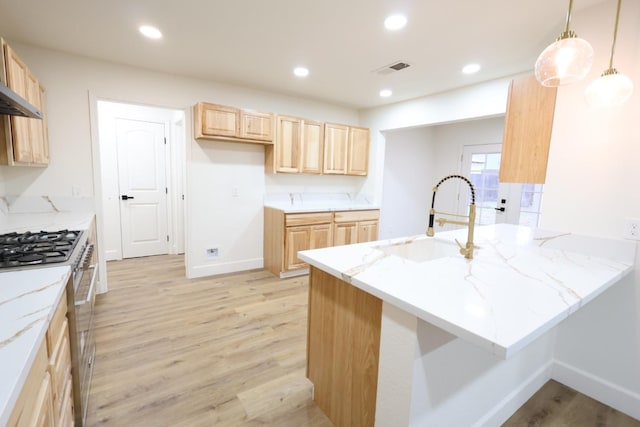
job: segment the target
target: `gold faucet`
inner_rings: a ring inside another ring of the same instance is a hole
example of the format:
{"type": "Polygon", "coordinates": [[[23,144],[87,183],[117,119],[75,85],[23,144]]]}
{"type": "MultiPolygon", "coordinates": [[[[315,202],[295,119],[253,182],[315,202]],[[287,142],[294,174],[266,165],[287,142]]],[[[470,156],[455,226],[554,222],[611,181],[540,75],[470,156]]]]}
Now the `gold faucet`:
{"type": "Polygon", "coordinates": [[[429,214],[429,225],[426,234],[432,238],[435,233],[433,228],[434,220],[438,223],[440,227],[447,223],[468,226],[468,235],[466,245],[463,247],[457,239],[454,239],[460,248],[460,253],[468,259],[472,259],[474,244],[473,242],[476,212],[475,197],[475,191],[474,187],[468,178],[460,175],[449,175],[439,181],[433,189],[432,202],[429,214]],[[472,200],[469,208],[469,212],[468,216],[444,212],[437,212],[434,208],[436,192],[442,183],[453,178],[457,178],[462,180],[468,184],[472,195],[472,200]],[[435,214],[446,215],[456,217],[467,218],[468,221],[440,218],[435,218],[435,214]]]}

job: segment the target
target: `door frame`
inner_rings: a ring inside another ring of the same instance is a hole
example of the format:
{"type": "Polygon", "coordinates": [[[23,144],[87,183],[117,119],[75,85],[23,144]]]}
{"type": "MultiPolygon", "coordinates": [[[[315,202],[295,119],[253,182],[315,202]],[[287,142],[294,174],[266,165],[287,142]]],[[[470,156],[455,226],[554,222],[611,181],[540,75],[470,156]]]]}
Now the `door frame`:
{"type": "Polygon", "coordinates": [[[163,116],[167,140],[166,151],[166,162],[167,184],[169,190],[168,205],[168,230],[170,238],[169,254],[185,253],[187,221],[185,197],[187,175],[186,171],[187,157],[187,129],[186,124],[189,113],[186,109],[147,105],[102,97],[89,93],[95,204],[96,218],[98,229],[98,242],[101,258],[99,293],[107,292],[106,261],[122,259],[122,245],[119,227],[120,220],[119,211],[114,219],[113,198],[119,196],[113,192],[113,183],[117,188],[117,181],[113,181],[114,167],[112,146],[115,145],[115,135],[111,142],[101,128],[102,106],[110,104],[121,107],[125,115],[118,115],[122,118],[130,118],[134,120],[148,120],[149,115],[158,114],[163,116]],[[114,225],[117,221],[118,227],[116,234],[114,225]],[[115,249],[115,240],[120,250],[115,249]]]}

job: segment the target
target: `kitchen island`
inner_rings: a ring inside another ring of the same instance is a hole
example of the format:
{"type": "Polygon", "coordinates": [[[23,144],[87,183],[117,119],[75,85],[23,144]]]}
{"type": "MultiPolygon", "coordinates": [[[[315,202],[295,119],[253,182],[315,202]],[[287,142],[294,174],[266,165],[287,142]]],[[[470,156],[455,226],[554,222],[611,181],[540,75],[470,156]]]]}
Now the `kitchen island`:
{"type": "Polygon", "coordinates": [[[548,340],[536,340],[554,329],[556,325],[603,292],[632,270],[636,246],[631,242],[550,232],[509,225],[477,227],[474,259],[468,260],[459,255],[454,238],[464,242],[466,230],[441,233],[432,238],[422,236],[301,252],[299,257],[311,265],[307,375],[315,385],[314,399],[336,425],[491,425],[505,420],[510,407],[533,393],[551,377],[550,366],[554,355],[548,340]],[[474,402],[461,412],[459,402],[474,402]]]}

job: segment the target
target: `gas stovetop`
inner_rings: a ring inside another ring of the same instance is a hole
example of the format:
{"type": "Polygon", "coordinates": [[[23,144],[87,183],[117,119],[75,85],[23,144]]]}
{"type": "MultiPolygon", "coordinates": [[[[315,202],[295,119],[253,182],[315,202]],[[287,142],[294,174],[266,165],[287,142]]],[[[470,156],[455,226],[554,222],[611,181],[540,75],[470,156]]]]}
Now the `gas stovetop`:
{"type": "Polygon", "coordinates": [[[25,266],[32,266],[64,262],[69,259],[81,235],[82,231],[59,230],[54,232],[42,231],[38,232],[10,233],[0,235],[0,269],[7,268],[25,266]]]}

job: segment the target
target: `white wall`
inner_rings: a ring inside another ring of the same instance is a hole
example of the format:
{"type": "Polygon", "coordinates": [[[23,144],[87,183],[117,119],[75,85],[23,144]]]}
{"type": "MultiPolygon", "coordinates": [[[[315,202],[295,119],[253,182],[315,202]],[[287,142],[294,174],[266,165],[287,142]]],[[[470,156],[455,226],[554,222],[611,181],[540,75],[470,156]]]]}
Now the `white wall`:
{"type": "MultiPolygon", "coordinates": [[[[608,111],[590,111],[585,104],[583,94],[585,86],[607,67],[616,2],[609,0],[603,4],[574,14],[571,25],[579,29],[580,36],[591,41],[596,52],[596,63],[586,82],[559,89],[540,227],[598,236],[621,238],[624,217],[640,218],[640,200],[637,187],[640,180],[640,170],[634,161],[640,158],[640,128],[637,124],[640,107],[640,2],[624,2],[614,65],[632,78],[636,87],[633,96],[623,107],[608,111]]],[[[491,369],[491,378],[497,381],[507,377],[522,378],[522,372],[538,372],[545,367],[536,349],[554,347],[552,358],[553,366],[552,375],[567,384],[640,419],[640,272],[635,271],[633,275],[625,279],[539,340],[534,346],[523,350],[517,365],[501,362],[491,369]]],[[[505,111],[508,78],[409,102],[362,112],[361,124],[377,129],[390,129],[498,115],[505,111]]],[[[489,402],[468,396],[452,396],[447,403],[452,408],[484,405],[485,409],[497,405],[482,422],[498,422],[504,414],[497,409],[510,402],[489,402]]],[[[374,149],[372,156],[376,177],[366,184],[382,189],[385,142],[380,132],[373,132],[374,149]]],[[[527,390],[514,387],[514,393],[504,399],[520,399],[527,390]]]]}
{"type": "Polygon", "coordinates": [[[383,191],[379,232],[380,239],[385,239],[420,234],[426,231],[428,212],[430,201],[431,189],[436,178],[434,173],[435,149],[432,138],[433,130],[429,128],[412,128],[404,130],[394,131],[385,134],[386,146],[384,168],[383,191]]]}
{"type": "MultiPolygon", "coordinates": [[[[262,267],[262,205],[266,187],[263,147],[256,145],[215,142],[196,142],[192,137],[191,106],[200,100],[235,106],[348,124],[358,124],[358,112],[345,108],[261,91],[158,73],[99,61],[16,43],[8,40],[46,87],[51,161],[48,168],[0,168],[4,185],[3,195],[19,194],[32,195],[71,195],[73,186],[79,186],[82,195],[93,195],[92,140],[97,122],[91,122],[90,111],[95,110],[95,105],[90,105],[90,99],[100,99],[185,110],[186,115],[187,145],[187,242],[186,255],[190,276],[222,273],[243,268],[262,267]],[[220,245],[222,256],[216,260],[205,259],[205,248],[212,243],[220,245]],[[239,197],[230,200],[232,186],[239,186],[239,197]]],[[[330,188],[339,192],[357,193],[363,184],[363,178],[343,177],[331,180],[330,188]]],[[[309,191],[326,190],[326,181],[313,177],[296,177],[295,186],[309,191]]],[[[287,177],[269,177],[270,187],[287,190],[291,180],[287,177]]]]}
{"type": "MultiPolygon", "coordinates": [[[[635,89],[631,99],[620,108],[599,111],[587,108],[583,99],[583,92],[589,81],[596,78],[607,66],[611,43],[616,2],[611,0],[577,15],[575,23],[580,29],[580,36],[590,41],[596,53],[595,64],[586,82],[560,89],[558,93],[541,221],[541,227],[621,239],[625,217],[640,218],[640,200],[638,186],[640,179],[640,127],[638,123],[640,108],[640,2],[623,2],[613,66],[633,80],[635,89]]],[[[634,273],[558,327],[558,344],[555,357],[563,363],[562,378],[569,385],[581,388],[598,399],[614,406],[633,407],[636,419],[640,417],[640,272],[636,269],[634,273]]]]}
{"type": "MultiPolygon", "coordinates": [[[[380,237],[386,239],[424,233],[427,225],[433,187],[442,178],[448,175],[462,172],[460,159],[464,145],[501,144],[504,125],[504,116],[499,116],[424,127],[384,131],[385,145],[384,171],[382,195],[380,237]]],[[[457,195],[460,190],[464,194],[467,190],[467,186],[458,180],[451,180],[442,184],[436,198],[436,210],[462,214],[467,214],[466,210],[458,211],[457,195]]],[[[456,228],[446,224],[444,228],[436,227],[436,232],[456,228]]]]}

